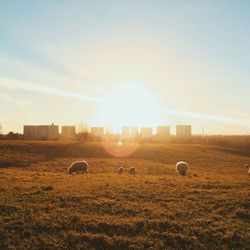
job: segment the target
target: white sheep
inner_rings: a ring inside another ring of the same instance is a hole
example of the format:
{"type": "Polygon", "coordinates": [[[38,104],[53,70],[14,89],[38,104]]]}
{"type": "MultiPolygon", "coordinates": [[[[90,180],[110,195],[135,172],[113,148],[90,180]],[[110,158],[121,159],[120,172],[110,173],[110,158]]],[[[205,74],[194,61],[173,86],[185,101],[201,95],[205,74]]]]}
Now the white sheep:
{"type": "Polygon", "coordinates": [[[249,167],[248,174],[249,176],[250,174],[250,169],[249,167]]]}
{"type": "Polygon", "coordinates": [[[82,174],[85,173],[89,172],[88,171],[88,166],[89,166],[87,162],[83,160],[81,161],[77,161],[72,163],[68,170],[68,173],[71,174],[75,172],[75,173],[79,173],[82,172],[82,174]]]}
{"type": "Polygon", "coordinates": [[[129,170],[130,175],[131,174],[135,174],[136,172],[135,167],[130,167],[129,170]]]}
{"type": "Polygon", "coordinates": [[[187,163],[183,161],[178,161],[180,162],[177,162],[176,166],[176,170],[180,175],[185,176],[187,175],[188,165],[187,163]]]}
{"type": "Polygon", "coordinates": [[[244,168],[248,168],[249,166],[250,165],[246,164],[245,163],[244,168]]]}
{"type": "Polygon", "coordinates": [[[124,168],[123,167],[119,167],[117,172],[118,174],[122,174],[124,172],[124,168]]]}

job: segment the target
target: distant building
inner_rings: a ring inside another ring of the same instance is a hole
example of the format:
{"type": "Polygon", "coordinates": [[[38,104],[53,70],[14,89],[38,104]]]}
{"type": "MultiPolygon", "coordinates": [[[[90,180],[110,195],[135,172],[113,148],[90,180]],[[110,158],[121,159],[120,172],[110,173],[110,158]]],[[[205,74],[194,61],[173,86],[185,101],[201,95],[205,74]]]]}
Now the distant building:
{"type": "Polygon", "coordinates": [[[140,134],[139,133],[138,127],[131,127],[131,137],[136,137],[140,134]]]}
{"type": "Polygon", "coordinates": [[[140,134],[141,138],[148,138],[152,137],[153,133],[152,132],[152,128],[148,127],[142,127],[140,130],[140,134]]]}
{"type": "Polygon", "coordinates": [[[91,134],[95,136],[100,136],[98,137],[104,136],[104,127],[91,127],[91,134]]]}
{"type": "Polygon", "coordinates": [[[124,126],[123,128],[122,126],[122,136],[128,138],[134,138],[138,136],[139,134],[139,132],[138,127],[132,126],[133,127],[128,126],[124,126]]]}
{"type": "Polygon", "coordinates": [[[125,126],[123,127],[122,128],[122,136],[127,137],[131,136],[130,135],[130,131],[131,131],[130,127],[125,126]]]}
{"type": "Polygon", "coordinates": [[[157,126],[156,137],[160,139],[161,138],[165,138],[163,139],[170,137],[170,127],[168,126],[157,126]]]}
{"type": "Polygon", "coordinates": [[[192,133],[192,129],[191,125],[176,125],[176,136],[180,138],[187,138],[191,137],[192,133]]]}
{"type": "Polygon", "coordinates": [[[76,132],[76,127],[74,126],[62,126],[62,132],[61,130],[62,134],[61,132],[63,138],[66,138],[71,139],[75,136],[76,132]]]}
{"type": "Polygon", "coordinates": [[[27,139],[46,140],[53,140],[58,139],[59,135],[59,126],[53,124],[51,125],[24,125],[24,138],[27,139]]]}

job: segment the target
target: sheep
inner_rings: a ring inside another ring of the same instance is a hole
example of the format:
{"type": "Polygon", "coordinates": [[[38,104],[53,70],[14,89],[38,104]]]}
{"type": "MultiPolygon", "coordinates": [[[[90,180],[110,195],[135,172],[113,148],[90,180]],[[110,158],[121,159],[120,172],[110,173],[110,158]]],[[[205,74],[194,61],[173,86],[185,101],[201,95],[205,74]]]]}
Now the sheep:
{"type": "Polygon", "coordinates": [[[248,174],[249,176],[250,174],[250,169],[249,167],[248,174]]]}
{"type": "Polygon", "coordinates": [[[185,176],[187,175],[188,164],[186,162],[182,161],[178,162],[177,162],[176,166],[176,170],[180,175],[185,176]]]}
{"type": "Polygon", "coordinates": [[[124,168],[123,167],[119,167],[117,172],[118,174],[122,174],[124,172],[124,168]]]}
{"type": "Polygon", "coordinates": [[[245,163],[244,168],[248,168],[249,166],[250,165],[246,164],[245,163]]]}
{"type": "Polygon", "coordinates": [[[76,173],[82,172],[82,174],[85,173],[87,174],[88,170],[88,166],[89,166],[87,162],[83,160],[81,161],[77,161],[72,163],[68,170],[68,173],[71,174],[75,172],[76,173]]]}
{"type": "Polygon", "coordinates": [[[130,167],[129,170],[130,175],[131,174],[135,174],[136,173],[135,168],[136,167],[130,167]]]}

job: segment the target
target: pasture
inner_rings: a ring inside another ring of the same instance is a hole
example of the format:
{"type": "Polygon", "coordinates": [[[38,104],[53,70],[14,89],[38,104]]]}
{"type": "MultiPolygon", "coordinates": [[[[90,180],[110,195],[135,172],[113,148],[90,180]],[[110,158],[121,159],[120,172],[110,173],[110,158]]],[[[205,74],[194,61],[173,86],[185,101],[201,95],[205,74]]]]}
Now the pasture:
{"type": "Polygon", "coordinates": [[[116,144],[110,144],[107,148],[113,147],[115,152],[135,148],[133,154],[122,157],[116,157],[106,152],[101,142],[89,142],[83,143],[55,142],[0,141],[0,249],[250,249],[250,177],[244,167],[244,163],[250,163],[250,152],[241,148],[210,145],[188,144],[173,144],[144,143],[134,148],[134,143],[123,145],[119,149],[116,144]],[[86,160],[89,164],[89,173],[80,175],[67,175],[67,170],[71,163],[78,160],[86,160]],[[188,176],[180,176],[175,169],[176,161],[184,160],[189,163],[188,176]],[[136,167],[136,174],[132,175],[128,173],[127,169],[132,166],[136,167]],[[120,167],[124,167],[126,172],[118,175],[116,171],[120,167]]]}

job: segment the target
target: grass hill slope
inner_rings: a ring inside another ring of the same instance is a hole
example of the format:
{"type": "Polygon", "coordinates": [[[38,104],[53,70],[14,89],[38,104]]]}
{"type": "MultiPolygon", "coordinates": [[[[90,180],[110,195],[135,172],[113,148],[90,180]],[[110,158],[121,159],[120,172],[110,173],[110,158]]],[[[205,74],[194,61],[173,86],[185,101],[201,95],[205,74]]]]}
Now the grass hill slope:
{"type": "Polygon", "coordinates": [[[88,143],[37,142],[0,141],[0,249],[161,249],[249,249],[250,241],[250,192],[249,177],[243,165],[250,160],[248,152],[241,149],[221,146],[192,144],[144,144],[138,145],[126,144],[119,148],[116,144],[108,145],[93,142],[88,143]],[[67,169],[72,161],[83,159],[88,161],[90,166],[88,175],[67,175],[67,169]],[[189,164],[188,176],[184,177],[178,175],[175,170],[175,163],[180,160],[186,160],[189,164]],[[121,176],[115,172],[119,166],[127,167],[136,166],[136,175],[131,175],[126,171],[121,176]],[[124,151],[133,153],[122,158],[114,156],[124,151]]]}

